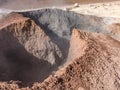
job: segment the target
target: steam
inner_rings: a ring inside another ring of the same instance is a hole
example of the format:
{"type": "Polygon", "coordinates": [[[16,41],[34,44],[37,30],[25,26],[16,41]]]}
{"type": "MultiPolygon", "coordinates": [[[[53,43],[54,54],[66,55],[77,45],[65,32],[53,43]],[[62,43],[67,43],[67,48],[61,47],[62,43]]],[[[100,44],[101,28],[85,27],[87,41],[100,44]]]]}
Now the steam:
{"type": "Polygon", "coordinates": [[[45,7],[53,7],[54,5],[54,7],[58,6],[65,5],[65,1],[67,0],[58,0],[60,1],[56,0],[21,0],[23,1],[19,0],[0,0],[0,8],[5,8],[17,10],[20,9],[31,9],[45,7]]]}
{"type": "Polygon", "coordinates": [[[118,1],[116,0],[0,0],[0,8],[4,8],[18,10],[23,9],[21,10],[26,9],[33,9],[37,8],[50,7],[56,7],[68,5],[76,3],[85,3],[96,2],[111,1],[118,1]]]}
{"type": "Polygon", "coordinates": [[[13,11],[9,9],[0,8],[0,14],[7,14],[13,11]]]}

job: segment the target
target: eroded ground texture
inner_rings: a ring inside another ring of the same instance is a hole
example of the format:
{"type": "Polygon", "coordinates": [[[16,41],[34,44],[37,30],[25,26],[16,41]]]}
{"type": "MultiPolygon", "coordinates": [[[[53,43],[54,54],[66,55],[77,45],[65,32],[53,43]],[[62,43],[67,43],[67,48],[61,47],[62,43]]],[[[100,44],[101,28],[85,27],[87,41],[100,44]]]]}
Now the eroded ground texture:
{"type": "Polygon", "coordinates": [[[120,17],[106,17],[94,15],[90,15],[77,13],[70,11],[65,11],[58,9],[41,9],[39,10],[28,11],[20,12],[12,12],[4,16],[0,21],[0,90],[119,90],[120,88],[120,17]]]}

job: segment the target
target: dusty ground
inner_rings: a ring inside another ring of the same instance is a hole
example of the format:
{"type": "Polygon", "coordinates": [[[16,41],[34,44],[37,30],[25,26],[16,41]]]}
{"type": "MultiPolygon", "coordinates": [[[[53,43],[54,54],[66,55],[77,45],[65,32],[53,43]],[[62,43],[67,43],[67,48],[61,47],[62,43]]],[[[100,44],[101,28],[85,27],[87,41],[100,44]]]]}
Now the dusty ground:
{"type": "Polygon", "coordinates": [[[67,8],[70,9],[70,11],[74,11],[78,13],[90,15],[94,15],[98,16],[102,17],[100,16],[105,17],[116,17],[120,18],[120,1],[115,1],[117,2],[111,2],[107,3],[109,2],[104,3],[100,3],[90,4],[86,4],[80,5],[78,2],[79,6],[77,7],[75,7],[73,6],[67,8]]]}

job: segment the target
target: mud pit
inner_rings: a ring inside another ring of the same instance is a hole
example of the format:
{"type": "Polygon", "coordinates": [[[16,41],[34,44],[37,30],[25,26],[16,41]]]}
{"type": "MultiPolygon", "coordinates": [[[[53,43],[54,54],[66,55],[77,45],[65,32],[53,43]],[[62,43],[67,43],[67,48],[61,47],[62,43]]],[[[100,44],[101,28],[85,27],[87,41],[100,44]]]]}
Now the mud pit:
{"type": "Polygon", "coordinates": [[[120,64],[119,60],[120,56],[119,54],[120,44],[119,42],[120,38],[120,18],[100,17],[79,14],[72,12],[68,11],[64,11],[57,9],[41,9],[43,10],[25,12],[13,13],[9,14],[6,18],[2,20],[2,23],[0,23],[1,30],[0,31],[0,64],[0,79],[1,83],[0,88],[4,89],[7,88],[11,88],[16,89],[21,87],[13,82],[10,83],[11,80],[16,81],[21,81],[25,89],[37,89],[37,88],[45,90],[62,90],[66,89],[70,90],[77,90],[78,88],[82,88],[86,90],[118,90],[120,87],[120,71],[119,73],[120,68],[120,64]],[[29,83],[35,83],[31,87],[29,83]],[[9,82],[7,83],[4,86],[4,82],[9,82]],[[13,87],[7,85],[15,85],[13,87]],[[107,76],[111,79],[106,79],[107,76]],[[74,28],[78,29],[73,31],[74,28]],[[108,84],[106,82],[112,82],[108,84]],[[26,82],[29,88],[25,84],[26,82]],[[36,84],[35,82],[40,82],[36,84]]]}

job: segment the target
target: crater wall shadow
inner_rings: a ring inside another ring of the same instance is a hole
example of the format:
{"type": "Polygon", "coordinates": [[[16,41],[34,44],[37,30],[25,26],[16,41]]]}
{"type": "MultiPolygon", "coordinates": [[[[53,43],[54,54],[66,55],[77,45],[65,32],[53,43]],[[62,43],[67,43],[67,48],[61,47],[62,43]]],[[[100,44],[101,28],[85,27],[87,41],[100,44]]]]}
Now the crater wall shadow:
{"type": "Polygon", "coordinates": [[[40,81],[38,82],[42,81],[49,76],[52,71],[52,67],[50,63],[46,61],[42,60],[39,59],[34,56],[27,51],[25,50],[24,46],[20,44],[16,37],[13,36],[13,34],[4,30],[0,30],[0,81],[4,81],[17,80],[25,82],[33,82],[40,81]]]}

